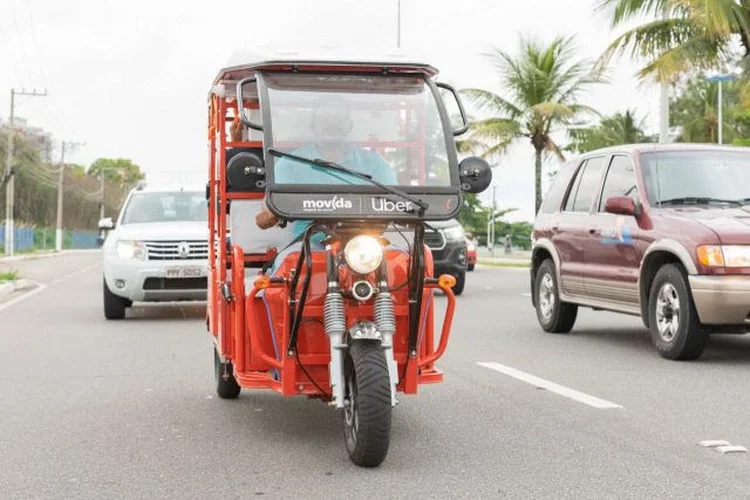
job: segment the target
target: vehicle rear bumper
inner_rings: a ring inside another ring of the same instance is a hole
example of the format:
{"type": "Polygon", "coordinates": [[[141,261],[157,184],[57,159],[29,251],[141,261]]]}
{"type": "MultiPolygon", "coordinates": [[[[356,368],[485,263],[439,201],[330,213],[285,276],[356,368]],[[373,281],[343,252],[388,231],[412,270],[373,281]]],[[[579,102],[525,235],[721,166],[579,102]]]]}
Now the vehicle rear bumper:
{"type": "Polygon", "coordinates": [[[694,301],[701,323],[708,325],[737,325],[750,324],[748,317],[750,313],[750,276],[710,276],[690,275],[689,281],[694,301]]]}

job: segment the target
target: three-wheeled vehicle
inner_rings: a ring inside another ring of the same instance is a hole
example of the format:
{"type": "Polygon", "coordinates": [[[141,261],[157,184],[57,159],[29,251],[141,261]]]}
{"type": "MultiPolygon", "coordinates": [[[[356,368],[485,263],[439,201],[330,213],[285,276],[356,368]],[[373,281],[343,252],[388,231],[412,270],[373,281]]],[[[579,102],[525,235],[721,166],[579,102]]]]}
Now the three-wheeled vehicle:
{"type": "Polygon", "coordinates": [[[351,460],[359,466],[377,466],[385,459],[389,445],[392,408],[397,404],[397,393],[415,394],[420,384],[442,382],[443,374],[434,364],[446,351],[455,305],[452,276],[434,276],[431,255],[423,240],[426,223],[454,218],[462,204],[462,191],[481,192],[490,184],[491,170],[485,161],[471,156],[458,163],[454,137],[469,128],[458,95],[451,86],[433,81],[437,71],[432,66],[395,55],[367,60],[337,60],[335,55],[311,59],[288,53],[242,58],[219,72],[210,90],[208,107],[210,271],[207,326],[214,339],[215,383],[220,398],[236,398],[242,388],[273,390],[285,396],[304,395],[327,402],[342,412],[346,447],[351,460]],[[446,296],[447,308],[436,346],[433,321],[436,289],[446,296]],[[452,121],[446,104],[457,110],[452,121]]]}

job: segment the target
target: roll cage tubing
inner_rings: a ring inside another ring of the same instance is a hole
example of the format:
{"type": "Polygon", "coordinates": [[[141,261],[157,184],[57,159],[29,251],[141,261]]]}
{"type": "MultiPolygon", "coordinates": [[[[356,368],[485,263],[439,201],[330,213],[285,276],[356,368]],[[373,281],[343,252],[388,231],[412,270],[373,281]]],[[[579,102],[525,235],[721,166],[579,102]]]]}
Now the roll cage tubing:
{"type": "MultiPolygon", "coordinates": [[[[287,355],[291,357],[295,355],[297,350],[297,341],[311,280],[312,270],[312,260],[310,239],[314,233],[321,231],[326,234],[326,241],[330,241],[335,231],[327,224],[311,224],[305,231],[300,252],[290,285],[289,310],[290,316],[293,320],[290,326],[290,334],[287,355]],[[299,300],[297,301],[296,291],[300,280],[303,266],[305,266],[305,275],[299,300]]],[[[414,240],[412,248],[410,267],[410,275],[408,279],[409,310],[408,353],[409,359],[417,357],[417,346],[424,287],[424,223],[418,222],[411,222],[414,226],[414,240]]],[[[327,283],[338,283],[338,275],[330,244],[325,244],[325,249],[327,253],[326,262],[327,283]]],[[[385,265],[378,267],[377,282],[387,281],[387,271],[385,265]]],[[[354,220],[352,225],[358,224],[354,220]]]]}
{"type": "MultiPolygon", "coordinates": [[[[312,272],[312,263],[310,239],[315,232],[323,230],[329,239],[332,235],[327,224],[313,223],[306,230],[290,287],[290,316],[294,318],[290,326],[291,330],[287,352],[290,357],[296,354],[297,342],[312,272]],[[299,302],[296,298],[296,291],[304,264],[306,270],[299,302]]],[[[239,117],[244,124],[255,130],[263,131],[264,135],[263,143],[266,160],[271,159],[268,149],[272,136],[270,111],[269,107],[262,104],[269,99],[267,88],[263,81],[263,75],[260,71],[256,76],[247,77],[238,82],[236,89],[239,117]],[[262,124],[256,124],[247,119],[244,109],[240,107],[243,100],[242,87],[248,83],[255,83],[262,116],[262,124]]],[[[417,357],[417,347],[420,313],[422,305],[425,279],[424,234],[423,216],[419,220],[410,222],[414,227],[414,239],[412,247],[408,293],[409,299],[409,326],[408,339],[409,359],[417,357]]],[[[447,84],[438,84],[421,75],[425,83],[431,91],[440,115],[450,164],[457,165],[457,157],[454,147],[450,148],[446,138],[465,133],[467,126],[455,131],[450,128],[450,121],[437,88],[444,88],[455,95],[456,91],[447,84]]],[[[328,276],[338,281],[334,266],[331,250],[327,245],[326,252],[330,253],[326,259],[328,276]]],[[[450,168],[451,184],[458,180],[458,168],[450,168]]],[[[460,99],[457,99],[460,113],[466,124],[465,114],[460,99]]],[[[459,201],[463,193],[458,189],[459,201]]],[[[269,170],[273,177],[273,169],[269,170]]]]}

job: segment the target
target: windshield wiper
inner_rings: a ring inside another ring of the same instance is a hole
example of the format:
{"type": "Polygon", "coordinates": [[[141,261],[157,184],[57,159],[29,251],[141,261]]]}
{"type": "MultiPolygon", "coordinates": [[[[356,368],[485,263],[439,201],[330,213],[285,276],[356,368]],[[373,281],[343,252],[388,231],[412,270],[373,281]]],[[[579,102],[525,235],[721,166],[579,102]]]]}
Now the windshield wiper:
{"type": "Polygon", "coordinates": [[[412,196],[404,192],[397,188],[383,184],[373,179],[371,175],[361,173],[338,164],[327,160],[307,158],[269,148],[268,152],[274,156],[279,157],[284,157],[300,161],[311,165],[323,167],[346,173],[365,180],[378,187],[388,192],[399,196],[411,202],[419,207],[418,215],[422,216],[429,207],[429,204],[418,198],[412,196]]]}
{"type": "Polygon", "coordinates": [[[662,200],[658,203],[662,205],[685,205],[698,204],[721,203],[736,205],[743,205],[742,201],[738,200],[721,199],[708,197],[681,197],[679,198],[674,198],[666,200],[662,200]]]}

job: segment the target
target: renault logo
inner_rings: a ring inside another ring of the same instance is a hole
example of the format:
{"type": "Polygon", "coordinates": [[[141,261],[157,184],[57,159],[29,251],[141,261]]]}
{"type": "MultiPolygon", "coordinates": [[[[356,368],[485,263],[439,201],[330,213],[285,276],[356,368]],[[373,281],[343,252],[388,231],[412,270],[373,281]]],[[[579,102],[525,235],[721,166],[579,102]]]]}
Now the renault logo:
{"type": "Polygon", "coordinates": [[[184,241],[179,243],[177,248],[178,256],[181,258],[186,258],[189,256],[190,252],[190,246],[186,241],[185,243],[184,241]]]}

